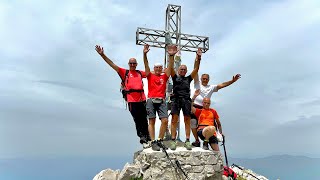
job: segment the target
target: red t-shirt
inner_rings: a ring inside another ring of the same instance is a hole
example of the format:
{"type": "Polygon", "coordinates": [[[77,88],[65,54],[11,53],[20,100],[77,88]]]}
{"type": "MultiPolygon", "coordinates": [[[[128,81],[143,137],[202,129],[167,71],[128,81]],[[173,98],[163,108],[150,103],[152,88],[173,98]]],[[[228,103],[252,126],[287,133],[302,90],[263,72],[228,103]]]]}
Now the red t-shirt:
{"type": "Polygon", "coordinates": [[[214,121],[215,119],[219,119],[219,115],[218,114],[215,110],[210,108],[211,109],[200,109],[196,108],[195,115],[197,117],[198,121],[198,130],[201,129],[202,129],[207,126],[214,126],[214,121]],[[200,126],[203,125],[205,126],[200,126]]]}
{"type": "MultiPolygon", "coordinates": [[[[139,73],[134,70],[133,71],[129,70],[127,78],[125,81],[125,84],[126,90],[133,89],[138,90],[143,89],[142,77],[143,78],[146,78],[146,75],[144,71],[141,71],[142,79],[139,73]]],[[[145,101],[146,99],[144,92],[132,92],[127,94],[127,102],[138,102],[145,101]]],[[[126,69],[121,68],[120,67],[118,72],[122,79],[126,78],[125,77],[124,78],[126,70],[126,69]]]]}
{"type": "Polygon", "coordinates": [[[163,73],[158,76],[150,72],[147,77],[148,83],[148,98],[164,98],[165,100],[166,86],[167,80],[170,78],[164,73],[163,73]]]}

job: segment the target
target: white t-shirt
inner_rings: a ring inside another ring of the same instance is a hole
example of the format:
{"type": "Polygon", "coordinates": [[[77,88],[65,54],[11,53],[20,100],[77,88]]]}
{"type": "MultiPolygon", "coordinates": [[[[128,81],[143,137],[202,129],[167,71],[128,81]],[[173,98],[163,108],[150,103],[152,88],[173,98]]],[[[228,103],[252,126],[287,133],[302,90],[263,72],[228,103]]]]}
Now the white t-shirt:
{"type": "Polygon", "coordinates": [[[200,82],[199,80],[195,80],[194,83],[194,88],[196,89],[200,89],[200,93],[196,98],[194,101],[194,104],[198,105],[203,106],[203,102],[202,102],[204,98],[211,98],[213,92],[217,92],[218,90],[218,89],[217,85],[209,85],[203,86],[200,82]]]}

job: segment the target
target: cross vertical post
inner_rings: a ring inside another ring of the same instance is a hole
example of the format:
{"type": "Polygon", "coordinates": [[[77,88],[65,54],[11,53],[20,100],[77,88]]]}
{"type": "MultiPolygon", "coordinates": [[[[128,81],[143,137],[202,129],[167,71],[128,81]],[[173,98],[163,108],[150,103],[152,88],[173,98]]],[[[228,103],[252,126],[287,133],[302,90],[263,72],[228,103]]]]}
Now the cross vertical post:
{"type": "MultiPolygon", "coordinates": [[[[168,4],[166,11],[166,17],[165,30],[160,30],[145,28],[138,27],[136,33],[136,45],[142,45],[149,44],[150,47],[165,48],[165,54],[164,67],[167,67],[167,61],[168,57],[167,50],[167,45],[172,44],[178,45],[179,51],[180,54],[182,50],[183,51],[196,52],[199,47],[202,51],[204,53],[209,50],[209,37],[194,35],[187,34],[181,33],[181,6],[177,5],[168,4]]],[[[173,84],[169,79],[167,86],[166,100],[170,99],[169,97],[172,91],[173,84]]],[[[174,68],[176,72],[181,64],[181,57],[176,54],[175,59],[174,68]]],[[[176,139],[180,141],[180,119],[177,128],[177,135],[176,139]]]]}

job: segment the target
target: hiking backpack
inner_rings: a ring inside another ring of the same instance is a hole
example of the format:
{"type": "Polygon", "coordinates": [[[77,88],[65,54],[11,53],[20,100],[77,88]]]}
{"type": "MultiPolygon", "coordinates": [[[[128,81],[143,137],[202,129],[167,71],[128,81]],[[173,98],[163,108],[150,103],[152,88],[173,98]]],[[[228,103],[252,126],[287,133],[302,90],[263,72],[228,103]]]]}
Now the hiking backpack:
{"type": "Polygon", "coordinates": [[[226,166],[224,166],[223,176],[224,175],[227,177],[233,179],[231,180],[236,180],[237,179],[237,175],[230,167],[226,166]]]}
{"type": "MultiPolygon", "coordinates": [[[[143,90],[126,90],[125,84],[128,83],[128,78],[129,80],[128,76],[129,70],[126,70],[124,78],[123,79],[119,73],[117,74],[120,76],[121,80],[121,84],[120,91],[122,94],[123,99],[126,101],[127,101],[127,94],[131,92],[143,92],[143,90]]],[[[140,74],[142,85],[143,83],[142,79],[142,75],[141,71],[137,70],[135,70],[136,72],[140,74]]]]}

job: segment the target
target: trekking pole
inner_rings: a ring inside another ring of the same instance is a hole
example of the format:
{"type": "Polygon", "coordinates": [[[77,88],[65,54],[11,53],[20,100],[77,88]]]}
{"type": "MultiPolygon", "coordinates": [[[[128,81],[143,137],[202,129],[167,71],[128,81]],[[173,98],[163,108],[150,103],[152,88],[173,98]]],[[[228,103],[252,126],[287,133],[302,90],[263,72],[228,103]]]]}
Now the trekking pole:
{"type": "MultiPolygon", "coordinates": [[[[162,142],[158,142],[158,144],[162,150],[166,155],[166,156],[169,160],[172,166],[176,171],[177,173],[179,173],[177,169],[176,170],[175,166],[171,160],[166,150],[166,148],[162,142]]],[[[182,168],[181,165],[178,160],[175,160],[176,165],[178,168],[183,174],[186,178],[186,179],[190,180],[190,179],[187,174],[182,168]]],[[[179,176],[181,175],[177,174],[179,177],[181,177],[179,176]]]]}
{"type": "Polygon", "coordinates": [[[224,149],[224,153],[226,162],[226,166],[229,167],[228,165],[228,161],[227,156],[225,145],[225,137],[223,134],[223,140],[222,144],[224,149]]]}

